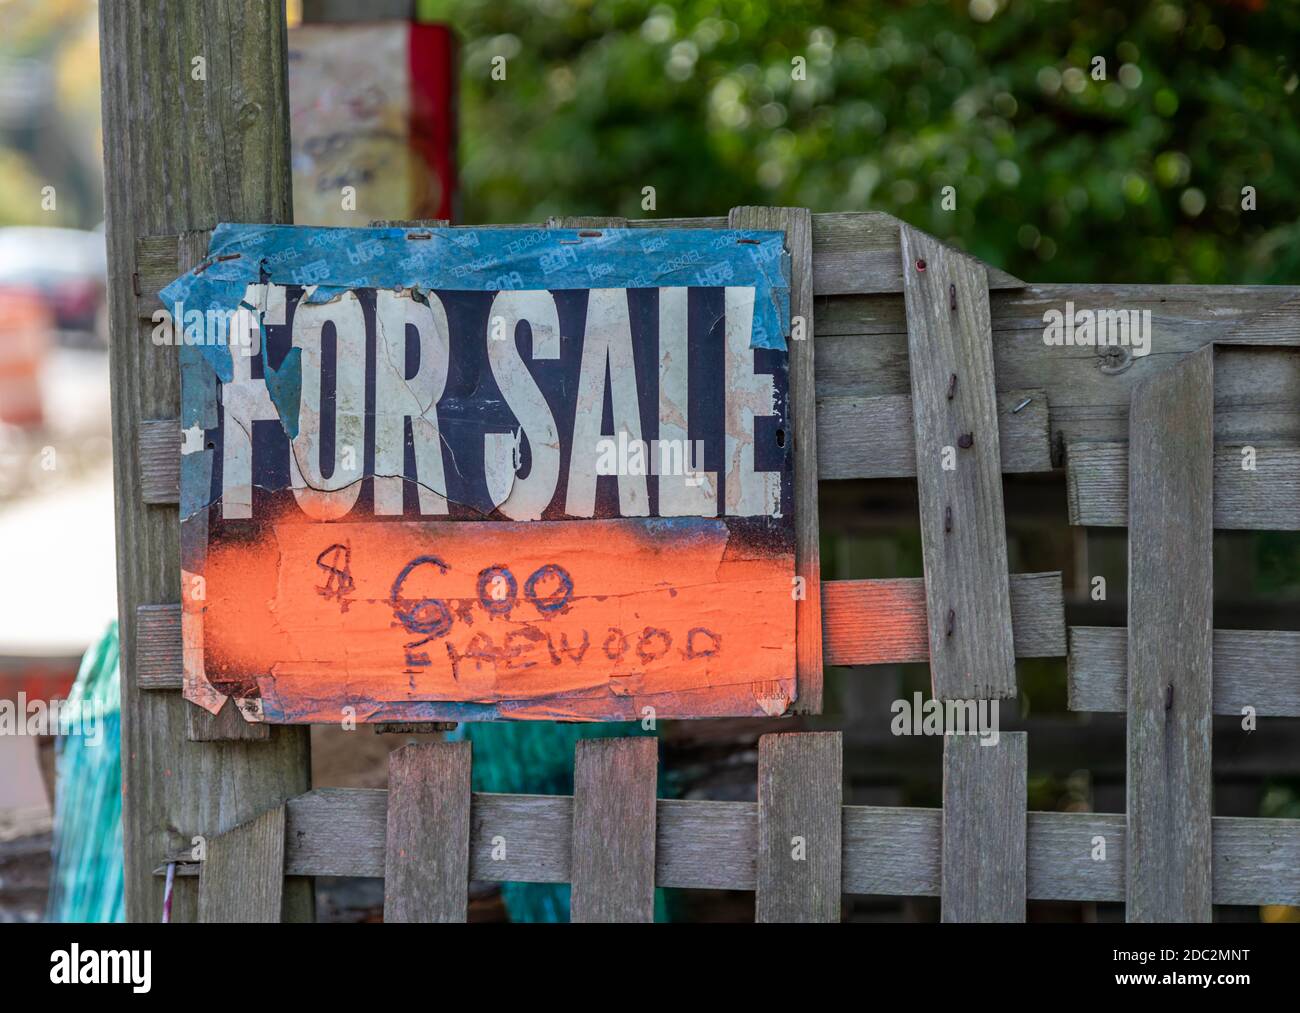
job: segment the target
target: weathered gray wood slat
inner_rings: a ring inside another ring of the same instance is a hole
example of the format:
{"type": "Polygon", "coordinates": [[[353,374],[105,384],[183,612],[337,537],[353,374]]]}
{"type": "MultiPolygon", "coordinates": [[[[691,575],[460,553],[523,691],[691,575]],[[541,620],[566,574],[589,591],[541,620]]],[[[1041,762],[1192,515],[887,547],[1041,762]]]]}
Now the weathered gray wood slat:
{"type": "MultiPolygon", "coordinates": [[[[1214,489],[1213,522],[1216,529],[1300,530],[1300,444],[1259,441],[1251,444],[1219,443],[1214,446],[1214,489]],[[1255,448],[1254,470],[1243,469],[1243,449],[1248,446],[1255,448]]],[[[1129,449],[1126,443],[1071,443],[1067,449],[1067,490],[1071,525],[1126,526],[1128,522],[1128,469],[1129,449]]]]}
{"type": "Polygon", "coordinates": [[[264,813],[251,821],[210,839],[206,846],[206,857],[201,866],[198,903],[198,921],[208,923],[278,923],[282,920],[285,873],[285,807],[281,805],[264,813]]]}
{"type": "MultiPolygon", "coordinates": [[[[1300,716],[1300,631],[1215,630],[1212,643],[1212,705],[1214,714],[1240,716],[1248,706],[1259,717],[1300,716]]],[[[1084,712],[1125,712],[1127,704],[1128,631],[1121,627],[1072,627],[1070,631],[1069,677],[1069,709],[1084,712]]]]}
{"type": "Polygon", "coordinates": [[[471,744],[467,742],[431,742],[405,745],[389,754],[389,779],[386,837],[384,922],[463,922],[467,920],[468,902],[471,795],[471,744]]]}
{"type": "MultiPolygon", "coordinates": [[[[819,396],[817,407],[818,447],[818,473],[821,480],[916,476],[917,460],[911,396],[905,395],[871,397],[819,396]]],[[[1003,473],[1050,472],[1052,465],[1049,431],[1049,406],[1042,390],[1020,390],[997,393],[997,417],[1003,473]]]]}
{"type": "MultiPolygon", "coordinates": [[[[292,217],[288,104],[285,89],[285,22],[282,5],[251,0],[181,5],[151,0],[128,0],[99,6],[105,149],[106,226],[113,431],[118,454],[114,454],[118,605],[121,637],[125,883],[127,918],[155,923],[161,916],[163,884],[151,874],[160,857],[189,847],[192,834],[214,838],[309,788],[308,729],[273,728],[267,742],[187,742],[188,706],[178,695],[143,692],[137,605],[177,600],[180,567],[177,511],[148,509],[142,494],[137,457],[141,420],[179,417],[179,374],[176,349],[151,342],[146,294],[151,264],[176,276],[180,251],[177,236],[213,228],[219,221],[286,222],[292,217]],[[177,54],[206,56],[206,81],[193,81],[189,58],[177,54]],[[170,242],[143,240],[139,237],[170,237],[170,242]]],[[[295,879],[285,885],[285,918],[313,920],[312,884],[295,879]]],[[[173,895],[172,920],[187,922],[197,917],[197,883],[181,882],[173,895]]]]}
{"type": "Polygon", "coordinates": [[[646,737],[579,740],[575,754],[575,790],[573,802],[571,919],[575,922],[652,922],[654,917],[657,755],[658,739],[646,737]]]}
{"type": "MultiPolygon", "coordinates": [[[[899,255],[899,233],[903,223],[894,216],[877,212],[816,213],[812,218],[812,240],[815,293],[820,296],[866,293],[895,293],[903,290],[905,257],[899,255]]],[[[1024,286],[1024,282],[990,265],[987,269],[989,287],[1017,289],[1024,286]]]]}
{"type": "Polygon", "coordinates": [[[758,788],[758,839],[756,879],[756,919],[761,922],[839,922],[841,910],[842,874],[842,736],[838,732],[767,734],[759,739],[758,788]]]}
{"type": "Polygon", "coordinates": [[[849,894],[900,895],[900,887],[906,887],[901,896],[939,896],[941,887],[943,809],[845,806],[842,812],[842,836],[843,840],[842,879],[843,892],[849,894]]]}
{"type": "MultiPolygon", "coordinates": [[[[924,582],[922,578],[825,581],[821,586],[824,663],[840,665],[870,665],[926,661],[929,655],[924,582]]],[[[1060,572],[1033,574],[1011,574],[1009,580],[1015,648],[1018,657],[1057,657],[1066,655],[1066,640],[1060,572]]],[[[140,674],[140,687],[153,690],[178,690],[182,687],[181,622],[180,605],[150,605],[138,609],[140,674]]]]}
{"type": "MultiPolygon", "coordinates": [[[[1220,342],[1216,374],[1216,439],[1221,442],[1300,441],[1300,355],[1293,346],[1267,345],[1275,328],[1263,321],[1268,309],[1300,294],[1295,287],[1085,286],[1066,284],[1031,286],[1021,291],[991,293],[994,362],[999,390],[1042,387],[1049,401],[1054,441],[1127,441],[1129,398],[1135,384],[1209,342],[1220,342]],[[1152,311],[1152,354],[1115,362],[1116,348],[1060,347],[1043,344],[1043,311],[1064,308],[1066,300],[1095,311],[1121,306],[1152,311]],[[1223,345],[1225,332],[1235,326],[1260,337],[1255,345],[1223,345]]],[[[896,295],[818,299],[817,312],[818,397],[867,397],[910,394],[904,299],[896,295]]]]}
{"type": "MultiPolygon", "coordinates": [[[[821,713],[823,705],[823,652],[821,628],[817,437],[814,344],[809,337],[798,341],[789,336],[789,405],[794,473],[795,569],[803,584],[803,595],[795,597],[797,697],[791,708],[795,713],[821,713]]],[[[731,210],[728,221],[731,229],[782,230],[791,262],[790,307],[792,332],[801,317],[805,335],[814,334],[813,295],[813,262],[811,216],[806,208],[736,207],[731,210]]]]}
{"type": "MultiPolygon", "coordinates": [[[[671,888],[750,890],[756,889],[757,809],[756,803],[659,799],[657,805],[656,885],[671,888]]],[[[569,882],[572,853],[573,797],[473,794],[469,876],[478,882],[569,882]],[[497,837],[509,843],[504,852],[493,847],[497,837]]],[[[940,895],[942,809],[843,806],[843,892],[923,897],[940,895]]],[[[1030,900],[1124,900],[1125,814],[1029,812],[1027,827],[1027,893],[1030,900]],[[1097,853],[1097,837],[1104,838],[1105,854],[1097,853]]],[[[385,864],[387,791],[372,789],[319,788],[288,801],[286,875],[383,877],[385,864]]],[[[1212,824],[1215,856],[1214,901],[1218,904],[1300,904],[1300,821],[1215,817],[1212,824]]],[[[180,866],[179,875],[193,874],[194,866],[180,866]]]]}
{"type": "Polygon", "coordinates": [[[1027,736],[1024,732],[1002,733],[995,745],[973,735],[949,735],[944,740],[941,915],[944,922],[1023,922],[1026,902],[1027,736]]]}
{"type": "Polygon", "coordinates": [[[626,218],[614,216],[553,216],[546,221],[547,228],[578,229],[585,229],[626,228],[628,223],[626,218]]]}
{"type": "Polygon", "coordinates": [[[658,826],[656,882],[665,886],[671,882],[677,887],[711,889],[754,889],[757,880],[756,861],[758,850],[758,811],[755,803],[720,801],[659,799],[658,804],[658,826]],[[719,887],[713,885],[720,882],[733,885],[719,887]]]}
{"type": "Polygon", "coordinates": [[[1281,299],[1274,297],[1269,300],[1271,304],[1267,309],[1258,309],[1216,340],[1220,344],[1234,344],[1300,346],[1300,295],[1292,286],[1267,286],[1253,291],[1280,295],[1281,299]]]}
{"type": "Polygon", "coordinates": [[[1130,419],[1130,502],[1127,692],[1127,918],[1131,921],[1210,921],[1212,913],[1211,866],[1212,783],[1211,779],[1213,455],[1213,348],[1212,344],[1135,388],[1130,419]]]}
{"type": "Polygon", "coordinates": [[[1215,817],[1212,821],[1213,868],[1212,873],[1212,900],[1215,905],[1297,904],[1295,896],[1300,890],[1300,841],[1295,820],[1215,817]],[[1294,899],[1283,901],[1259,900],[1261,896],[1288,896],[1294,899]]]}
{"type": "Polygon", "coordinates": [[[1025,886],[1027,898],[1036,900],[1121,901],[1124,895],[1125,814],[1029,812],[1026,828],[1025,886]]]}
{"type": "MultiPolygon", "coordinates": [[[[1111,284],[1064,282],[1060,283],[1027,283],[1017,287],[991,291],[992,322],[995,335],[1032,337],[1038,348],[1055,357],[1097,354],[1096,346],[1047,344],[1044,340],[1046,310],[1064,311],[1067,300],[1080,312],[1122,309],[1152,312],[1152,354],[1133,357],[1132,370],[1144,365],[1154,356],[1183,354],[1209,342],[1288,348],[1300,344],[1300,324],[1284,322],[1300,301],[1300,285],[1179,285],[1136,283],[1111,284]],[[1188,344],[1178,333],[1188,328],[1199,331],[1188,344]]],[[[822,316],[818,334],[904,335],[904,307],[897,293],[847,294],[824,298],[818,293],[822,316]]],[[[1119,346],[1103,346],[1102,353],[1119,346]]]]}
{"type": "Polygon", "coordinates": [[[942,699],[1014,697],[1016,690],[1000,453],[986,271],[978,262],[947,250],[930,237],[905,226],[899,231],[905,270],[904,281],[915,434],[921,534],[927,597],[931,671],[935,697],[942,699]],[[943,469],[944,453],[956,455],[953,471],[943,469]]]}

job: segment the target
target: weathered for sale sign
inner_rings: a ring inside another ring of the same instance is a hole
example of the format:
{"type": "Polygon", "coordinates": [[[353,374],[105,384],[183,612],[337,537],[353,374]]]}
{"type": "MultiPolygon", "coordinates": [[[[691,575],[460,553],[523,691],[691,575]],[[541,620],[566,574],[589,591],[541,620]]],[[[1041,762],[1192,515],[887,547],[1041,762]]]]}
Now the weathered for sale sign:
{"type": "Polygon", "coordinates": [[[788,395],[789,269],[781,233],[720,230],[330,229],[220,225],[207,260],[167,288],[155,341],[176,343],[182,364],[182,600],[186,697],[214,712],[231,697],[248,720],[280,723],[401,720],[629,719],[784,713],[796,694],[794,528],[788,395]]]}

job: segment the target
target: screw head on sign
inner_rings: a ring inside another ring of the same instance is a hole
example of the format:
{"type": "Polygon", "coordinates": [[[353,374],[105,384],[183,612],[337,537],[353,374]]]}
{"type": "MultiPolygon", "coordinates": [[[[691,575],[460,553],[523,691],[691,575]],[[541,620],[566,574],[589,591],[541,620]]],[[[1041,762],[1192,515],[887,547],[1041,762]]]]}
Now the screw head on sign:
{"type": "Polygon", "coordinates": [[[925,259],[918,259],[915,264],[916,268],[918,272],[925,272],[927,266],[925,259]]]}
{"type": "Polygon", "coordinates": [[[973,444],[973,433],[965,433],[960,436],[958,440],[958,446],[963,449],[969,449],[973,444]]]}

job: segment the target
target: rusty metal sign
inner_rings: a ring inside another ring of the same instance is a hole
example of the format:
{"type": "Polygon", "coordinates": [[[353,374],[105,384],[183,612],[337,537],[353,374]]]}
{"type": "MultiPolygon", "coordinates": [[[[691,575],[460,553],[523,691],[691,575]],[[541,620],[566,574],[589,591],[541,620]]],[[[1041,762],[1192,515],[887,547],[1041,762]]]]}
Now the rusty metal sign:
{"type": "Polygon", "coordinates": [[[722,230],[336,229],[220,225],[207,260],[161,293],[170,313],[153,339],[176,344],[182,366],[182,583],[185,696],[214,713],[232,698],[246,719],[273,723],[520,719],[604,720],[783,714],[795,697],[795,601],[792,445],[788,406],[789,267],[781,233],[722,230]]]}

